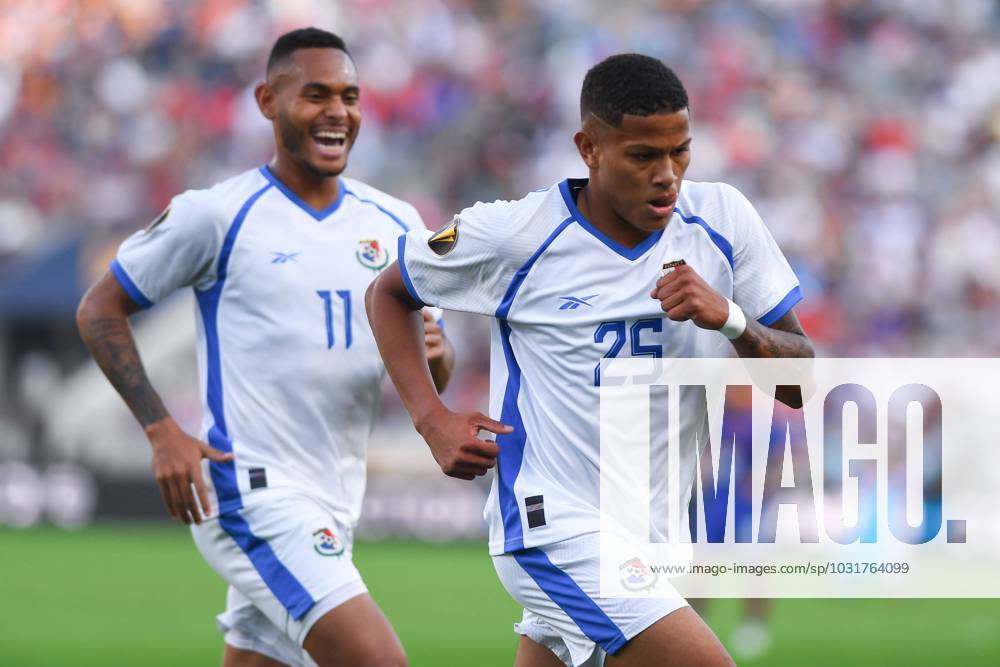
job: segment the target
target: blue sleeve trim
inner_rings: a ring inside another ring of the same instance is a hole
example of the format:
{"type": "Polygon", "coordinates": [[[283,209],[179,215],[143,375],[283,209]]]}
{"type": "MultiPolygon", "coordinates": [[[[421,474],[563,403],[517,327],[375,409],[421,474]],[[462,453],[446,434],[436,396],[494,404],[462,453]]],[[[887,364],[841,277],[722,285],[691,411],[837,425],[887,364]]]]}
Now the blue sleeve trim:
{"type": "Polygon", "coordinates": [[[117,259],[113,259],[110,265],[110,270],[113,275],[132,300],[143,309],[151,308],[154,304],[151,300],[146,297],[120,264],[117,259]]]}
{"type": "Polygon", "coordinates": [[[758,323],[769,326],[777,321],[793,308],[803,298],[800,286],[796,285],[777,305],[758,319],[758,323]]]}
{"type": "Polygon", "coordinates": [[[398,241],[398,258],[397,262],[399,265],[403,283],[412,299],[421,307],[429,305],[420,298],[411,280],[405,264],[405,253],[406,235],[404,234],[399,236],[398,241]]]}

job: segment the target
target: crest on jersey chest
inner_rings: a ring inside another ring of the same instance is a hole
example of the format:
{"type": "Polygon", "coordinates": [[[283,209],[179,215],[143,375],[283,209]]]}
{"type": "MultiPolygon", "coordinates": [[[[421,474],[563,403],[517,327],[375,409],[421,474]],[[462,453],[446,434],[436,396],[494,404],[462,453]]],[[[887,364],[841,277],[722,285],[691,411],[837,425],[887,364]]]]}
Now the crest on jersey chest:
{"type": "Polygon", "coordinates": [[[363,266],[374,271],[379,271],[386,267],[389,262],[389,254],[387,249],[376,239],[359,239],[356,253],[356,257],[359,263],[363,266]]]}

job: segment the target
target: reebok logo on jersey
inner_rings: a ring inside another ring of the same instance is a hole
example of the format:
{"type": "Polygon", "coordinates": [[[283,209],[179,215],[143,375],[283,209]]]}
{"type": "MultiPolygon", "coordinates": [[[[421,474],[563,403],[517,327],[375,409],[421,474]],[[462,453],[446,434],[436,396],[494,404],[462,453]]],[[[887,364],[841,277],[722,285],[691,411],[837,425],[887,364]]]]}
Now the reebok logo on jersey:
{"type": "Polygon", "coordinates": [[[574,310],[582,306],[592,307],[592,304],[588,301],[600,295],[592,295],[583,297],[565,296],[558,298],[565,301],[559,306],[559,310],[574,310]]]}
{"type": "Polygon", "coordinates": [[[277,252],[271,252],[273,258],[271,262],[273,264],[283,264],[292,261],[296,261],[296,259],[302,252],[287,253],[277,252]]]}
{"type": "Polygon", "coordinates": [[[453,250],[457,243],[459,231],[459,220],[456,219],[449,225],[436,233],[428,239],[428,245],[433,252],[440,256],[444,256],[453,250]]]}

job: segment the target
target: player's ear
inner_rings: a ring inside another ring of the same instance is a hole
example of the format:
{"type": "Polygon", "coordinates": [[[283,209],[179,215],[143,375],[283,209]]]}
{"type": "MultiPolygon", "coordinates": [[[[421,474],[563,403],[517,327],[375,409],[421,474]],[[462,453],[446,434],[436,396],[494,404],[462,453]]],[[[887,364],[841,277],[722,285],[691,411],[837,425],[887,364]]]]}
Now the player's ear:
{"type": "Polygon", "coordinates": [[[269,120],[273,120],[277,117],[276,106],[275,93],[271,85],[263,81],[255,87],[254,94],[259,108],[264,117],[269,120]]]}
{"type": "Polygon", "coordinates": [[[574,136],[574,141],[583,160],[589,169],[597,169],[599,164],[598,154],[599,152],[597,143],[588,131],[585,128],[578,131],[574,136]]]}

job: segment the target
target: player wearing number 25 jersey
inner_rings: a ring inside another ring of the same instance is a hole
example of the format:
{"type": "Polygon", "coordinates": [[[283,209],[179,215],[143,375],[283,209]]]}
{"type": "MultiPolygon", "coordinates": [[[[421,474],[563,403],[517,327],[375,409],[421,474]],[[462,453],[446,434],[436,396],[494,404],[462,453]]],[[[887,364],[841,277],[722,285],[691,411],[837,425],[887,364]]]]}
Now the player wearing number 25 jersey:
{"type": "Polygon", "coordinates": [[[665,259],[682,258],[714,290],[734,300],[750,318],[769,325],[786,313],[800,297],[797,279],[751,205],[737,190],[724,184],[685,182],[669,225],[629,249],[602,234],[580,212],[576,200],[587,179],[568,179],[518,201],[476,205],[461,212],[452,224],[456,238],[449,253],[439,256],[420,229],[399,239],[400,269],[414,301],[491,316],[492,339],[490,412],[516,431],[500,437],[499,466],[485,511],[490,530],[489,553],[496,555],[551,543],[598,530],[599,482],[599,362],[602,357],[726,357],[729,340],[714,331],[664,317],[659,302],[649,298],[649,290],[660,276],[665,259]]]}
{"type": "MultiPolygon", "coordinates": [[[[400,390],[416,425],[446,473],[461,477],[484,473],[495,461],[496,471],[485,512],[490,528],[489,548],[502,583],[524,609],[517,665],[602,665],[605,655],[616,655],[618,665],[690,664],[715,665],[732,664],[723,647],[681,598],[599,598],[600,404],[600,359],[614,357],[722,357],[735,351],[742,356],[795,356],[812,354],[791,310],[801,297],[797,279],[752,205],[733,187],[719,183],[682,182],[692,146],[687,97],[677,76],[656,59],[631,54],[609,58],[586,74],[581,103],[583,124],[575,139],[590,179],[568,179],[515,201],[480,203],[459,213],[449,228],[432,236],[417,230],[400,239],[398,262],[374,283],[369,308],[379,346],[397,388],[417,382],[416,344],[386,344],[396,313],[428,304],[491,316],[492,336],[490,416],[456,414],[422,392],[400,390]],[[498,433],[495,446],[475,437],[480,427],[498,433]],[[676,262],[673,272],[663,276],[664,263],[676,262]]],[[[685,498],[695,466],[680,464],[686,475],[677,498],[685,498]]]]}
{"type": "MultiPolygon", "coordinates": [[[[359,87],[354,65],[341,38],[317,29],[302,29],[278,38],[269,60],[266,81],[255,89],[260,110],[274,124],[276,158],[208,189],[181,193],[153,224],[124,241],[107,275],[85,297],[78,319],[85,341],[152,440],[154,476],[172,516],[192,525],[193,540],[206,560],[229,584],[226,609],[217,619],[225,639],[224,667],[281,663],[289,665],[405,664],[405,655],[392,629],[370,596],[352,560],[352,537],[365,487],[367,442],[375,421],[385,372],[361,304],[368,284],[393,261],[398,236],[425,227],[414,207],[358,181],[341,176],[360,124],[359,87]],[[197,355],[204,418],[197,439],[183,433],[169,417],[144,375],[125,318],[137,309],[151,307],[177,289],[192,287],[197,301],[197,355]]],[[[427,364],[438,388],[448,381],[451,353],[440,332],[440,311],[422,316],[427,364]]]]}

